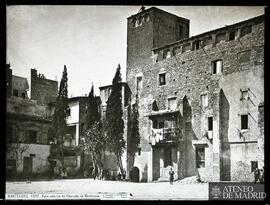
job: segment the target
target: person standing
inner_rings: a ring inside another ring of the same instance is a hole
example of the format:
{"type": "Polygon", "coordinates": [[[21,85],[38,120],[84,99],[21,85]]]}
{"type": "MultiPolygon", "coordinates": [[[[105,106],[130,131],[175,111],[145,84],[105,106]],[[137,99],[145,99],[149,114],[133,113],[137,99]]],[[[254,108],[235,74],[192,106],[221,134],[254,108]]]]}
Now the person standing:
{"type": "Polygon", "coordinates": [[[124,169],[123,173],[122,177],[123,175],[123,181],[125,181],[126,175],[126,170],[124,169]]]}
{"type": "Polygon", "coordinates": [[[169,173],[170,177],[169,180],[170,178],[170,184],[173,185],[174,176],[174,172],[171,166],[169,173]]]}

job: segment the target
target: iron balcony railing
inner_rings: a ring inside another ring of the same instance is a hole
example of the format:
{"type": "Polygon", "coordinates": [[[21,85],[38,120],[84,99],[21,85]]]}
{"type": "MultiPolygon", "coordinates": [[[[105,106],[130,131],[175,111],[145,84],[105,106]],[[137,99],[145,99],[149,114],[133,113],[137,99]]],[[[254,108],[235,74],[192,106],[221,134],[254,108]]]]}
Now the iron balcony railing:
{"type": "Polygon", "coordinates": [[[152,128],[152,132],[149,137],[149,142],[153,145],[161,143],[176,142],[181,141],[182,139],[180,131],[180,129],[175,127],[170,127],[172,128],[153,129],[152,128]]]}

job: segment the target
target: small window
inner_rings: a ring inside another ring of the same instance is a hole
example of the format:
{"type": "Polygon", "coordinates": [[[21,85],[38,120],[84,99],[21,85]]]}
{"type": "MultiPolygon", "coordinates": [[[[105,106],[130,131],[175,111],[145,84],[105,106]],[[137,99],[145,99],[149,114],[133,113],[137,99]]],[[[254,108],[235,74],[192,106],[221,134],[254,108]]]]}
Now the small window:
{"type": "Polygon", "coordinates": [[[13,96],[17,96],[18,98],[18,90],[17,89],[13,89],[13,96]]]}
{"type": "Polygon", "coordinates": [[[140,76],[136,78],[137,87],[137,91],[138,90],[142,89],[142,76],[140,76]]]}
{"type": "Polygon", "coordinates": [[[212,131],[213,129],[213,117],[208,117],[208,131],[212,131]]]}
{"type": "Polygon", "coordinates": [[[70,116],[71,114],[71,109],[69,107],[67,110],[67,116],[70,116]]]}
{"type": "Polygon", "coordinates": [[[248,115],[241,115],[241,129],[248,129],[248,115]]]}
{"type": "Polygon", "coordinates": [[[248,90],[241,90],[241,99],[239,100],[247,100],[249,97],[248,90]]]}
{"type": "Polygon", "coordinates": [[[22,98],[25,98],[26,97],[25,93],[22,93],[22,98]]]}
{"type": "Polygon", "coordinates": [[[194,44],[194,50],[199,50],[200,48],[200,41],[195,41],[194,44]]]}
{"type": "Polygon", "coordinates": [[[33,130],[28,130],[28,143],[37,143],[37,131],[33,130]]]}
{"type": "Polygon", "coordinates": [[[197,168],[201,168],[205,167],[205,149],[201,147],[197,147],[196,150],[196,166],[197,168]]]}
{"type": "Polygon", "coordinates": [[[159,110],[157,104],[158,103],[154,100],[152,104],[152,110],[154,111],[158,111],[159,110]]]}
{"type": "Polygon", "coordinates": [[[208,105],[208,95],[207,94],[203,94],[202,96],[201,94],[201,103],[202,107],[207,107],[208,105]]]}
{"type": "Polygon", "coordinates": [[[175,110],[177,107],[176,101],[176,97],[168,99],[168,110],[175,110]]]}
{"type": "Polygon", "coordinates": [[[223,64],[222,60],[214,60],[216,61],[212,61],[211,65],[212,63],[212,74],[217,74],[222,72],[223,68],[223,64]]]}
{"type": "Polygon", "coordinates": [[[236,40],[235,39],[235,31],[231,31],[233,32],[229,32],[229,37],[228,41],[236,40]]]}
{"type": "Polygon", "coordinates": [[[165,85],[166,83],[166,74],[164,73],[160,74],[159,75],[159,85],[165,85]]]}
{"type": "Polygon", "coordinates": [[[251,161],[251,172],[254,172],[258,167],[258,161],[251,161]]]}

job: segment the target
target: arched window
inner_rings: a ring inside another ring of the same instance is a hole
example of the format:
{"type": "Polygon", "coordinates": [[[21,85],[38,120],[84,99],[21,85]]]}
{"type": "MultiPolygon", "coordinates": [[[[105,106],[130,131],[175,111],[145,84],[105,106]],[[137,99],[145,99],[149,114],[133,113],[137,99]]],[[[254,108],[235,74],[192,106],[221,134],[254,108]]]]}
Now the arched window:
{"type": "Polygon", "coordinates": [[[157,104],[158,103],[154,100],[152,103],[152,110],[154,111],[158,111],[159,110],[157,104]]]}

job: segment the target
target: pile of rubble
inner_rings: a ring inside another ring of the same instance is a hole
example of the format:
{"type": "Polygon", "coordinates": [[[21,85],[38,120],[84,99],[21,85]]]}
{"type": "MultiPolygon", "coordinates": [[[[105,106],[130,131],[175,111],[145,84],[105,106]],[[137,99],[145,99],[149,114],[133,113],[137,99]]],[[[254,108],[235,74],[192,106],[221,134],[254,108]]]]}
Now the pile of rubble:
{"type": "Polygon", "coordinates": [[[199,176],[190,176],[192,177],[187,177],[183,179],[177,181],[174,183],[186,184],[190,184],[201,183],[198,177],[199,176]]]}

